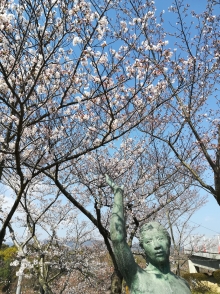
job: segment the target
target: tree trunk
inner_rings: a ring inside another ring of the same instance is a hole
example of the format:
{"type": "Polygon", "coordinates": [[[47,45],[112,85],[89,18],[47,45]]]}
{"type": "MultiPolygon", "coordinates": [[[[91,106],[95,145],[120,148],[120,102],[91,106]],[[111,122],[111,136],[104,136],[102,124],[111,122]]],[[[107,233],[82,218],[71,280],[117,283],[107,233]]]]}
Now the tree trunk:
{"type": "Polygon", "coordinates": [[[23,275],[19,275],[18,280],[16,291],[16,294],[21,294],[21,290],[22,282],[23,275]]]}
{"type": "Polygon", "coordinates": [[[41,278],[39,279],[40,287],[40,293],[43,294],[52,294],[52,292],[49,286],[46,281],[43,281],[45,280],[41,278]]]}
{"type": "Polygon", "coordinates": [[[119,271],[117,271],[115,270],[112,275],[111,278],[111,294],[121,294],[122,292],[122,284],[123,278],[119,271]]]}
{"type": "MultiPolygon", "coordinates": [[[[21,260],[20,267],[20,271],[21,269],[22,274],[19,274],[18,279],[16,291],[16,294],[20,294],[22,293],[21,289],[22,291],[22,287],[23,271],[24,269],[23,264],[25,256],[24,254],[21,260]]],[[[26,250],[26,245],[24,248],[24,253],[22,250],[20,251],[23,255],[26,250]]]]}
{"type": "Polygon", "coordinates": [[[50,288],[47,284],[45,284],[41,286],[41,293],[44,294],[52,294],[52,292],[50,288]]]}
{"type": "Polygon", "coordinates": [[[45,292],[42,286],[40,284],[40,294],[45,294],[45,292]]]}
{"type": "MultiPolygon", "coordinates": [[[[179,261],[177,261],[176,270],[176,275],[180,276],[180,266],[179,261]]],[[[178,257],[179,259],[179,256],[178,257]]]]}

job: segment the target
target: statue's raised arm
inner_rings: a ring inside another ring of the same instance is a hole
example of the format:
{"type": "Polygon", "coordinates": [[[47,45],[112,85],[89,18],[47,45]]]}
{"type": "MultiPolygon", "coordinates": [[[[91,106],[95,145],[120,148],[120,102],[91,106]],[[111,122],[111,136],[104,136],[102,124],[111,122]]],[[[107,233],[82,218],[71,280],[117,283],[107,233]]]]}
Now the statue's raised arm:
{"type": "Polygon", "coordinates": [[[114,251],[116,259],[119,269],[127,284],[130,288],[130,286],[138,269],[138,266],[135,261],[132,252],[126,241],[125,219],[124,215],[123,190],[123,186],[119,186],[115,184],[113,180],[106,174],[106,181],[113,191],[114,195],[114,202],[112,211],[112,215],[110,223],[110,233],[114,251]]]}
{"type": "Polygon", "coordinates": [[[169,256],[170,254],[170,237],[168,232],[160,223],[154,222],[150,222],[143,225],[140,229],[140,246],[144,249],[148,264],[145,269],[140,268],[136,263],[130,248],[126,242],[126,236],[123,199],[123,187],[117,186],[110,177],[106,175],[106,181],[112,189],[114,193],[114,202],[112,211],[112,215],[110,223],[110,233],[116,260],[120,271],[128,286],[131,294],[156,294],[161,293],[172,294],[176,293],[181,294],[190,294],[191,292],[188,285],[185,280],[173,274],[170,270],[169,256]]]}

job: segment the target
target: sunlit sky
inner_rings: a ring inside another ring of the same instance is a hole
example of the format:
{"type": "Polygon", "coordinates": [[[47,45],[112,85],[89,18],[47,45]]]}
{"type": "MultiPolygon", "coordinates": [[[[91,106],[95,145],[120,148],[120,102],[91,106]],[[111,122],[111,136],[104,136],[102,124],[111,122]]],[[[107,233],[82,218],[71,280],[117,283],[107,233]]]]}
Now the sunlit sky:
{"type": "MultiPolygon", "coordinates": [[[[198,234],[205,235],[208,237],[220,234],[219,222],[220,220],[219,213],[220,215],[220,208],[212,195],[208,195],[205,191],[201,190],[201,195],[207,196],[208,202],[199,210],[193,215],[189,223],[193,226],[194,225],[199,227],[194,231],[194,234],[198,234]]],[[[171,6],[173,1],[169,0],[163,1],[159,0],[155,0],[156,5],[158,13],[163,10],[165,11],[164,17],[165,21],[164,26],[167,31],[172,31],[172,27],[170,23],[175,24],[175,18],[174,14],[168,11],[168,7],[171,6]]],[[[207,1],[205,0],[195,0],[193,1],[189,1],[192,9],[199,13],[205,8],[207,1]]],[[[9,195],[8,198],[8,202],[12,204],[13,202],[9,195]]]]}
{"type": "MultiPolygon", "coordinates": [[[[220,236],[219,220],[220,222],[220,208],[217,203],[213,196],[209,194],[202,190],[201,191],[201,195],[207,196],[208,202],[199,210],[191,217],[190,225],[194,226],[194,225],[199,227],[194,231],[194,234],[203,234],[210,237],[219,234],[220,236]]],[[[165,9],[164,18],[165,21],[164,26],[168,31],[172,31],[171,23],[175,25],[175,19],[174,14],[168,11],[168,7],[170,7],[174,1],[170,0],[163,1],[159,0],[155,0],[156,5],[158,13],[165,9]]],[[[193,1],[184,1],[185,3],[189,2],[191,10],[195,10],[196,13],[200,13],[205,9],[207,2],[206,0],[195,0],[193,1]]],[[[216,10],[216,14],[220,12],[220,7],[218,6],[216,10]]]]}

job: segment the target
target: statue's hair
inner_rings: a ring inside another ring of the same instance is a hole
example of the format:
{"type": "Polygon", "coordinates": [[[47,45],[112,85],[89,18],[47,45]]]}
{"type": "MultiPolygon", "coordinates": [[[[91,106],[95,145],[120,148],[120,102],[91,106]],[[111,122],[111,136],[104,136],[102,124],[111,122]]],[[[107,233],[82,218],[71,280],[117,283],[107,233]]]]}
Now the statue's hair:
{"type": "Polygon", "coordinates": [[[168,232],[160,223],[152,221],[152,222],[145,223],[145,224],[141,226],[140,231],[140,245],[143,249],[143,243],[144,233],[151,230],[155,229],[160,232],[164,234],[167,238],[169,242],[169,244],[171,244],[171,240],[170,236],[168,232]]]}

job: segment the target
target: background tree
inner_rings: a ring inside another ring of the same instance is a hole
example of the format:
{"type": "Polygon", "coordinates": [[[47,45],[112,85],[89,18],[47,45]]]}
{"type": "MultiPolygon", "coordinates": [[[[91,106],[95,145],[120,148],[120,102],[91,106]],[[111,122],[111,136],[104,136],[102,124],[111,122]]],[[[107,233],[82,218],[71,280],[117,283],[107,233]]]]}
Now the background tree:
{"type": "Polygon", "coordinates": [[[191,183],[188,177],[185,179],[181,172],[178,172],[173,164],[173,160],[168,151],[164,147],[162,152],[158,149],[156,144],[149,145],[147,151],[142,148],[147,143],[143,142],[137,144],[135,139],[128,138],[121,141],[120,147],[112,144],[111,149],[106,148],[102,149],[98,152],[85,155],[84,158],[65,169],[59,168],[55,177],[51,174],[47,174],[65,196],[89,218],[98,229],[106,245],[113,262],[115,271],[112,277],[112,293],[121,293],[122,289],[122,277],[118,271],[110,241],[109,230],[109,221],[111,213],[113,195],[111,190],[106,188],[105,172],[117,180],[119,184],[125,184],[125,192],[124,203],[127,222],[127,241],[131,247],[134,237],[138,236],[138,229],[141,224],[147,221],[155,219],[163,220],[166,213],[167,209],[175,209],[183,212],[181,205],[187,212],[187,207],[190,211],[190,206],[194,197],[199,202],[203,203],[198,195],[196,190],[191,190],[191,183]]]}
{"type": "Polygon", "coordinates": [[[215,133],[218,126],[219,108],[211,111],[208,97],[215,100],[218,107],[215,86],[219,80],[219,42],[218,16],[213,15],[218,3],[208,0],[206,10],[199,15],[194,12],[187,16],[188,7],[183,5],[184,1],[175,1],[170,10],[177,16],[177,26],[169,32],[165,30],[163,12],[157,13],[154,1],[59,1],[20,0],[15,2],[2,1],[0,19],[0,102],[1,122],[0,153],[1,157],[0,172],[1,184],[13,189],[14,204],[8,210],[2,211],[0,238],[2,242],[15,212],[19,210],[19,204],[27,211],[32,228],[31,239],[36,235],[34,229],[38,223],[37,214],[32,208],[32,198],[29,189],[36,184],[52,187],[51,196],[42,193],[42,200],[47,204],[41,213],[51,210],[58,194],[62,193],[76,207],[97,227],[105,242],[113,262],[117,278],[121,279],[111,248],[108,229],[109,212],[112,204],[112,196],[104,183],[104,174],[108,173],[113,179],[126,185],[125,200],[128,229],[128,241],[130,245],[138,230],[139,224],[151,218],[161,218],[166,208],[172,203],[184,207],[187,193],[192,193],[191,185],[200,185],[213,194],[218,200],[218,185],[211,181],[207,184],[207,172],[210,165],[218,183],[219,139],[215,133]],[[194,19],[195,23],[186,23],[187,17],[194,19]],[[218,158],[214,160],[214,151],[218,158]]]}
{"type": "MultiPolygon", "coordinates": [[[[1,5],[1,58],[0,63],[1,93],[1,180],[5,185],[12,177],[17,177],[18,185],[16,200],[3,224],[0,236],[2,241],[8,223],[16,209],[28,182],[33,178],[48,170],[56,172],[55,166],[74,159],[78,159],[85,154],[101,147],[122,136],[143,122],[148,128],[152,120],[157,124],[156,109],[160,109],[163,118],[171,99],[187,90],[194,81],[197,85],[205,79],[210,80],[216,71],[219,53],[213,53],[217,59],[205,60],[209,69],[203,71],[194,79],[183,81],[182,76],[192,75],[192,68],[187,65],[180,70],[181,58],[177,59],[169,47],[166,33],[163,27],[162,14],[156,18],[156,8],[151,0],[145,3],[129,1],[125,3],[115,1],[97,2],[48,1],[43,4],[39,1],[21,0],[17,3],[3,1],[1,5]],[[170,83],[176,78],[180,82],[170,83]]],[[[217,40],[217,25],[209,32],[210,40],[217,40]]],[[[204,15],[211,15],[210,2],[204,15]]],[[[198,48],[202,41],[195,39],[198,48]]],[[[204,44],[204,55],[208,52],[204,44]]],[[[218,46],[213,42],[213,50],[218,46]]]]}
{"type": "Polygon", "coordinates": [[[172,247],[172,251],[171,255],[172,261],[172,270],[175,274],[181,276],[182,272],[186,270],[188,265],[187,262],[189,258],[190,253],[189,251],[185,252],[185,248],[186,249],[192,248],[192,243],[191,236],[193,232],[199,225],[193,225],[190,223],[190,219],[196,211],[200,209],[206,202],[205,196],[199,198],[201,199],[196,198],[194,194],[187,194],[188,201],[183,204],[182,202],[181,208],[177,209],[177,206],[170,205],[166,212],[166,218],[165,222],[171,237],[172,247]]]}
{"type": "Polygon", "coordinates": [[[184,1],[175,0],[170,10],[176,17],[176,29],[167,35],[175,48],[167,50],[163,50],[157,49],[152,51],[151,58],[159,68],[160,65],[157,56],[166,56],[167,61],[169,60],[168,70],[163,73],[163,79],[169,87],[161,94],[165,97],[172,95],[172,99],[170,99],[159,109],[153,112],[151,120],[148,119],[139,129],[145,133],[167,144],[167,147],[173,152],[173,156],[177,159],[184,173],[197,182],[197,185],[213,195],[219,205],[220,203],[220,135],[219,112],[219,63],[220,59],[219,34],[219,3],[212,1],[207,1],[206,9],[202,12],[191,11],[190,6],[184,1]]]}
{"type": "Polygon", "coordinates": [[[13,223],[9,223],[10,236],[17,250],[17,257],[12,264],[20,269],[17,270],[18,281],[16,293],[19,294],[30,287],[30,283],[34,283],[34,287],[39,289],[40,293],[63,293],[63,291],[69,289],[69,282],[71,275],[76,274],[81,282],[85,280],[91,280],[92,285],[96,277],[97,266],[98,262],[94,262],[93,250],[88,247],[87,243],[94,240],[93,234],[94,228],[84,221],[79,221],[78,216],[70,203],[65,203],[60,197],[59,190],[52,201],[47,198],[52,196],[52,189],[39,185],[35,182],[35,186],[29,188],[23,196],[17,212],[17,216],[13,218],[13,223]],[[19,226],[21,232],[15,232],[19,226]],[[25,228],[26,233],[23,232],[25,228]]]}
{"type": "MultiPolygon", "coordinates": [[[[145,15],[140,21],[135,19],[135,15],[130,15],[129,10],[123,9],[120,2],[108,1],[98,2],[47,1],[43,3],[39,1],[21,0],[16,3],[3,1],[1,5],[1,48],[0,72],[1,86],[0,92],[1,106],[1,177],[4,184],[10,182],[12,177],[17,178],[17,185],[16,200],[4,222],[0,234],[0,239],[3,239],[7,225],[16,209],[28,183],[33,178],[48,170],[56,172],[56,166],[64,162],[79,158],[85,154],[97,149],[122,136],[136,126],[156,108],[164,103],[159,94],[166,86],[162,81],[158,82],[157,76],[153,74],[155,68],[154,64],[149,64],[145,51],[136,51],[144,36],[144,32],[149,22],[151,26],[155,24],[154,9],[150,1],[145,7],[145,15]],[[143,93],[148,92],[149,86],[155,93],[150,99],[143,93]]],[[[161,46],[166,46],[166,42],[162,40],[161,46]]],[[[155,32],[159,39],[160,31],[155,32]]]]}

